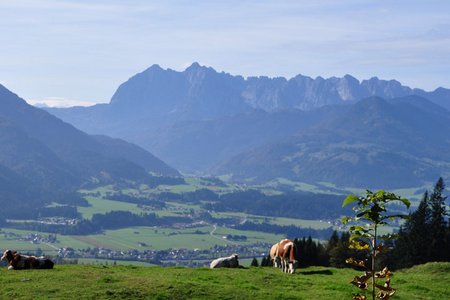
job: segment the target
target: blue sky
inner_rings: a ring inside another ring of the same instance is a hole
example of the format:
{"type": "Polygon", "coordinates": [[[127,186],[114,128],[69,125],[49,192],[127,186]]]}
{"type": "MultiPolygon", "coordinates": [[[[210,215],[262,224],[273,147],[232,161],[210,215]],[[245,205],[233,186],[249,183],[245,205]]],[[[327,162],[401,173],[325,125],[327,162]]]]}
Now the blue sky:
{"type": "Polygon", "coordinates": [[[298,74],[327,77],[350,74],[361,80],[376,76],[383,79],[396,79],[406,85],[431,90],[441,86],[450,88],[450,1],[414,0],[383,1],[351,0],[233,1],[126,1],[0,0],[0,83],[32,103],[41,102],[61,106],[108,102],[118,86],[128,78],[154,64],[181,71],[195,61],[220,71],[246,76],[262,75],[292,77],[298,74]]]}

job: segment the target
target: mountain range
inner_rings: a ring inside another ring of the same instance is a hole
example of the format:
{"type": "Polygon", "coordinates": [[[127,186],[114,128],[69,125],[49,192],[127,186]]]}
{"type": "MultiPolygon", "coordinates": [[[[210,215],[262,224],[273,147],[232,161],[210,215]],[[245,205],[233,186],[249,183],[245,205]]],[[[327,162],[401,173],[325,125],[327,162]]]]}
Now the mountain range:
{"type": "Polygon", "coordinates": [[[87,134],[66,123],[45,111],[30,105],[0,84],[0,187],[2,191],[0,198],[1,204],[11,200],[18,206],[32,203],[53,202],[61,202],[84,184],[95,182],[106,182],[128,180],[145,182],[149,177],[149,172],[167,176],[179,176],[178,172],[142,148],[122,140],[110,138],[106,136],[95,136],[87,134]]]}
{"type": "Polygon", "coordinates": [[[450,90],[442,88],[429,92],[408,87],[394,80],[381,80],[375,77],[361,81],[349,75],[339,78],[311,78],[300,74],[292,78],[247,77],[235,76],[195,63],[182,72],[162,68],[155,64],[120,85],[108,104],[99,104],[91,107],[57,108],[45,108],[52,114],[91,134],[104,134],[136,143],[183,172],[219,175],[226,174],[237,180],[262,181],[282,177],[305,181],[325,181],[347,186],[409,186],[435,181],[438,175],[446,176],[449,160],[444,150],[448,145],[447,135],[450,104],[450,90]]]}
{"type": "Polygon", "coordinates": [[[232,174],[235,180],[250,178],[259,181],[268,180],[279,177],[315,182],[320,181],[333,183],[342,186],[365,187],[396,187],[419,186],[431,179],[450,175],[450,137],[450,114],[438,106],[423,98],[414,96],[387,100],[376,97],[366,98],[336,114],[288,138],[252,149],[234,157],[217,168],[216,174],[232,174]]]}

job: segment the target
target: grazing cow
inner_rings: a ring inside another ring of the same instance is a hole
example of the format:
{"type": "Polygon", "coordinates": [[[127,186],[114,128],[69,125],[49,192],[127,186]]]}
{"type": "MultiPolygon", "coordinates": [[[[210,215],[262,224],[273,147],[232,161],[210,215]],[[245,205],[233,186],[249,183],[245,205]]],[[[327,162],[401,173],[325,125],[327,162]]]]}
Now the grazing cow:
{"type": "Polygon", "coordinates": [[[281,258],[281,265],[282,271],[288,273],[293,274],[297,265],[298,262],[296,256],[296,248],[295,244],[291,241],[287,239],[286,239],[279,242],[278,245],[277,249],[276,256],[281,258]]]}
{"type": "Polygon", "coordinates": [[[214,260],[210,263],[210,268],[219,268],[223,267],[228,268],[239,268],[238,254],[233,254],[232,256],[226,257],[218,258],[214,260]]]}
{"type": "Polygon", "coordinates": [[[14,251],[9,250],[5,250],[5,251],[1,259],[7,261],[9,265],[8,269],[11,270],[34,269],[52,269],[54,265],[53,261],[49,259],[42,256],[41,257],[22,255],[14,251]]]}
{"type": "Polygon", "coordinates": [[[281,257],[277,255],[278,251],[279,244],[285,241],[290,241],[286,239],[283,240],[273,245],[270,250],[270,256],[273,263],[273,266],[277,268],[281,268],[282,267],[281,262],[281,257]]]}

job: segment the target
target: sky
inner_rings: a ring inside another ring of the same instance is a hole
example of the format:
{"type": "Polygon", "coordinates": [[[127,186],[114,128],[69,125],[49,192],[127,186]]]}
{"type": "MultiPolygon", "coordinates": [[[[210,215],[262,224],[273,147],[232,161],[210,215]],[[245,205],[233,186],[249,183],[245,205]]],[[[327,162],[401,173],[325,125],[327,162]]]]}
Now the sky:
{"type": "Polygon", "coordinates": [[[385,80],[395,79],[411,87],[433,90],[440,86],[450,88],[450,0],[412,0],[290,0],[231,0],[227,1],[205,0],[192,1],[82,0],[0,0],[0,83],[32,104],[43,103],[53,106],[89,105],[108,102],[120,84],[155,63],[163,68],[181,71],[194,62],[235,75],[249,76],[292,77],[298,74],[313,77],[341,77],[348,73],[360,80],[376,76],[385,80]]]}

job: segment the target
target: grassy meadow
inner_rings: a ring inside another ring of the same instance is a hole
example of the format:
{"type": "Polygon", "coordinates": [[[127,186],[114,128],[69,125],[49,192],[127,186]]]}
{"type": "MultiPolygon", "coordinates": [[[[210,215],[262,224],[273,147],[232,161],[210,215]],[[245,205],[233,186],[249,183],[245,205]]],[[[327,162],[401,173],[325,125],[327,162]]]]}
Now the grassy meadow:
{"type": "MultiPolygon", "coordinates": [[[[314,267],[299,270],[293,275],[284,274],[280,270],[268,267],[264,268],[259,267],[246,269],[219,269],[172,267],[109,266],[83,265],[56,265],[54,270],[7,271],[5,267],[1,269],[0,280],[1,289],[0,298],[5,299],[309,299],[351,299],[351,295],[358,291],[348,282],[359,272],[349,269],[341,269],[314,267]]],[[[447,286],[450,281],[450,263],[431,263],[406,270],[395,272],[391,285],[398,290],[393,299],[450,299],[450,291],[447,286]]]]}
{"type": "Polygon", "coordinates": [[[225,235],[230,234],[245,234],[247,237],[247,241],[238,243],[242,245],[246,245],[258,242],[263,242],[274,243],[281,239],[281,235],[270,234],[259,232],[245,231],[239,231],[227,228],[219,227],[214,231],[213,235],[209,234],[215,229],[211,226],[205,227],[201,227],[186,229],[157,228],[159,229],[148,227],[131,227],[115,230],[107,230],[102,234],[83,236],[72,236],[72,238],[91,245],[91,247],[101,247],[105,248],[126,250],[133,249],[145,249],[160,250],[172,248],[178,249],[182,248],[187,249],[208,249],[215,245],[223,246],[234,242],[221,238],[225,235]],[[148,246],[139,246],[139,242],[144,242],[148,246]]]}

